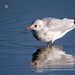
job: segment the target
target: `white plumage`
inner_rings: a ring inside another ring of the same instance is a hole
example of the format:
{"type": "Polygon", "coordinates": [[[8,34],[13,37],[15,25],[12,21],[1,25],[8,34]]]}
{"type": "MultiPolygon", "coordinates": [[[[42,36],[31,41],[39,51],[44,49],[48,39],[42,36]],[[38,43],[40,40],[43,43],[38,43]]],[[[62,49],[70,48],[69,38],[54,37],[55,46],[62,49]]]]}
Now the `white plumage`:
{"type": "Polygon", "coordinates": [[[27,30],[32,29],[32,33],[35,38],[41,41],[48,42],[48,46],[49,45],[49,41],[52,41],[52,45],[54,41],[60,38],[66,34],[68,32],[75,28],[74,21],[74,19],[69,19],[65,18],[63,19],[59,19],[48,17],[49,18],[44,18],[41,20],[39,19],[34,22],[31,26],[26,29],[27,30]]]}

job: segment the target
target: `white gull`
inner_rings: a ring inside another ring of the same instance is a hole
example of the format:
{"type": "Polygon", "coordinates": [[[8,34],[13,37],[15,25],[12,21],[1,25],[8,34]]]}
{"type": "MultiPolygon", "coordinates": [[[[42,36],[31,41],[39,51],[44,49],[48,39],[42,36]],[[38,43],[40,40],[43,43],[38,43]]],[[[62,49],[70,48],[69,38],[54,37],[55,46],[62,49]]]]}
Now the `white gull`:
{"type": "Polygon", "coordinates": [[[48,46],[49,45],[49,41],[51,41],[53,46],[53,42],[56,40],[62,37],[68,32],[75,28],[75,19],[68,19],[66,18],[62,19],[58,19],[49,17],[47,18],[43,18],[42,20],[38,19],[35,21],[34,22],[31,26],[26,28],[26,30],[32,29],[32,33],[34,37],[38,40],[46,42],[48,42],[48,46]]]}

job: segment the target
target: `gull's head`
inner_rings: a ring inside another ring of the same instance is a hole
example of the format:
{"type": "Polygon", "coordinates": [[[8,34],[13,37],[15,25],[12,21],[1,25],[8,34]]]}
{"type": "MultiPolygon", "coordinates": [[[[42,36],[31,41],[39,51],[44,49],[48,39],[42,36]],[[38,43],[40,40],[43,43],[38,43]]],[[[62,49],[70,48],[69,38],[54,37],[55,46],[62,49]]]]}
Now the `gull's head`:
{"type": "Polygon", "coordinates": [[[34,22],[31,26],[26,28],[26,30],[30,30],[30,29],[38,31],[36,30],[38,30],[42,29],[43,21],[38,19],[39,20],[34,21],[34,22]]]}

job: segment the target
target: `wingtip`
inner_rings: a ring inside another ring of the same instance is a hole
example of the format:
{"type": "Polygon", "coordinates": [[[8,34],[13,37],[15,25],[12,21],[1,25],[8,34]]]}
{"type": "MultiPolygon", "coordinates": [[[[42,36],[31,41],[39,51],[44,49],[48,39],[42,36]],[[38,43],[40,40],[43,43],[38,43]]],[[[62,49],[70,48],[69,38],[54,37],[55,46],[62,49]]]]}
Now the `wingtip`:
{"type": "Polygon", "coordinates": [[[75,18],[74,19],[75,21],[75,18]]]}
{"type": "Polygon", "coordinates": [[[75,23],[75,18],[73,18],[74,20],[74,25],[75,23]]]}

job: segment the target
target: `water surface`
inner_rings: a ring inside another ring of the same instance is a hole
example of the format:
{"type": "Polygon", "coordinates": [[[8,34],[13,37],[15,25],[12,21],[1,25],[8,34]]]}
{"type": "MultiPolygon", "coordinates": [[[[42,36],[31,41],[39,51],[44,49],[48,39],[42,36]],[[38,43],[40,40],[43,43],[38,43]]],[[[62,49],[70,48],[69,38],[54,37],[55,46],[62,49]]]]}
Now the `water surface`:
{"type": "Polygon", "coordinates": [[[66,0],[47,0],[49,1],[42,0],[38,1],[32,0],[0,0],[0,75],[35,75],[67,75],[65,74],[71,75],[75,75],[75,60],[74,62],[75,54],[75,29],[68,33],[62,38],[54,42],[54,44],[53,48],[49,47],[51,48],[47,49],[47,43],[38,41],[32,36],[31,31],[25,31],[25,28],[29,26],[33,21],[34,20],[38,18],[50,17],[62,18],[66,17],[69,18],[73,18],[75,15],[74,10],[75,12],[75,0],[68,1],[66,0]],[[37,61],[37,58],[41,64],[38,63],[38,62],[33,65],[32,63],[33,61],[37,61]],[[54,54],[54,52],[57,52],[57,54],[54,54]],[[45,56],[45,58],[39,56],[45,56]]]}

